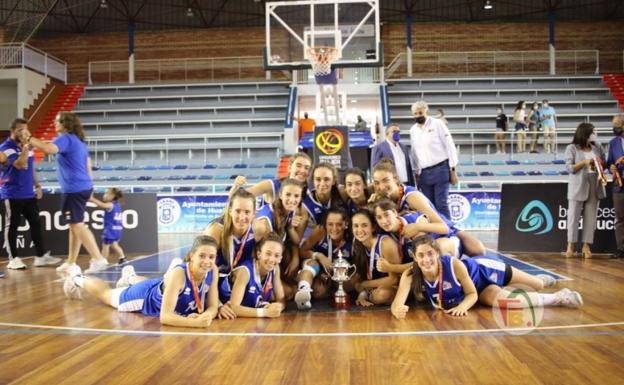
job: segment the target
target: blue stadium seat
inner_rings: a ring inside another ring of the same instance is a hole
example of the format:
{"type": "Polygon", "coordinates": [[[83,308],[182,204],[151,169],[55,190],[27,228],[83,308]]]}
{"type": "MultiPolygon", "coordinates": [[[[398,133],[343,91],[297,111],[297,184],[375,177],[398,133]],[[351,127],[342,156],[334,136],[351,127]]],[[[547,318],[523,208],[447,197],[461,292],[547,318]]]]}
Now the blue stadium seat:
{"type": "MultiPolygon", "coordinates": [[[[108,179],[104,176],[96,176],[92,179],[94,179],[94,181],[105,181],[108,179]]],[[[52,181],[51,177],[49,180],[50,181],[52,181]]]]}
{"type": "Polygon", "coordinates": [[[473,171],[468,171],[470,172],[464,172],[463,175],[465,177],[477,177],[478,175],[478,173],[473,171]]]}
{"type": "Polygon", "coordinates": [[[198,179],[201,180],[212,180],[213,178],[213,176],[211,175],[200,175],[198,179]]]}
{"type": "Polygon", "coordinates": [[[209,191],[209,190],[208,186],[194,186],[192,191],[195,192],[205,192],[209,191]]]}
{"type": "Polygon", "coordinates": [[[558,160],[553,160],[552,163],[555,164],[561,165],[565,165],[565,160],[557,159],[558,160]]]}
{"type": "Polygon", "coordinates": [[[216,186],[215,187],[215,192],[224,192],[228,191],[225,189],[229,186],[218,185],[216,186]]]}
{"type": "Polygon", "coordinates": [[[551,161],[549,160],[540,160],[536,162],[536,164],[541,165],[550,165],[551,163],[551,161]]]}
{"type": "Polygon", "coordinates": [[[239,164],[235,164],[233,167],[233,168],[238,169],[244,169],[248,168],[248,165],[246,164],[242,164],[243,163],[239,164]]]}
{"type": "Polygon", "coordinates": [[[506,163],[508,165],[520,165],[520,162],[516,160],[507,160],[506,163]]]}
{"type": "Polygon", "coordinates": [[[220,181],[230,180],[230,175],[226,175],[220,174],[215,176],[214,179],[220,181]]]}
{"type": "Polygon", "coordinates": [[[119,165],[121,166],[117,166],[113,169],[116,171],[125,171],[129,169],[129,167],[127,166],[119,165]]]}
{"type": "Polygon", "coordinates": [[[531,170],[533,171],[528,171],[528,173],[527,174],[531,176],[539,176],[543,175],[541,171],[535,170],[531,170]]]}
{"type": "Polygon", "coordinates": [[[172,168],[175,170],[184,170],[188,168],[188,166],[187,165],[179,164],[180,165],[176,165],[172,168]]]}
{"type": "Polygon", "coordinates": [[[525,165],[534,165],[535,163],[535,161],[531,159],[525,159],[524,161],[523,159],[521,163],[525,165]]]}
{"type": "Polygon", "coordinates": [[[197,179],[197,175],[187,175],[183,177],[183,180],[195,180],[197,179]]]}
{"type": "Polygon", "coordinates": [[[134,187],[133,192],[138,193],[144,192],[145,190],[144,188],[140,187],[134,187]]]}
{"type": "Polygon", "coordinates": [[[182,176],[178,175],[171,175],[167,177],[167,180],[171,180],[173,181],[178,180],[182,180],[182,176]]]}
{"type": "Polygon", "coordinates": [[[277,164],[273,163],[266,163],[264,166],[264,168],[277,168],[278,166],[277,164]]]}
{"type": "Polygon", "coordinates": [[[155,181],[159,181],[166,180],[167,177],[163,175],[154,175],[156,176],[152,176],[152,180],[155,181]]]}
{"type": "Polygon", "coordinates": [[[260,176],[255,174],[250,174],[245,176],[248,181],[257,180],[261,179],[260,178],[260,176]]]}
{"type": "Polygon", "coordinates": [[[264,180],[265,179],[273,179],[276,177],[272,174],[262,174],[260,178],[264,180]]]}
{"type": "Polygon", "coordinates": [[[509,171],[505,170],[497,170],[499,171],[495,171],[494,174],[495,176],[502,177],[510,176],[511,175],[509,171]]]}
{"type": "Polygon", "coordinates": [[[188,169],[202,169],[203,167],[203,165],[199,164],[191,164],[193,165],[188,165],[188,169]]]}
{"type": "Polygon", "coordinates": [[[472,188],[479,189],[483,187],[482,184],[478,183],[468,183],[467,186],[468,188],[472,188]]]}
{"type": "Polygon", "coordinates": [[[487,171],[483,171],[485,172],[481,172],[480,171],[479,176],[485,177],[489,177],[494,176],[494,173],[487,171]]]}
{"type": "Polygon", "coordinates": [[[172,166],[168,165],[160,165],[156,168],[159,170],[171,170],[172,168],[172,166]]]}
{"type": "Polygon", "coordinates": [[[546,170],[542,173],[546,176],[558,176],[559,174],[559,172],[554,170],[546,170]]]}
{"type": "Polygon", "coordinates": [[[505,165],[505,161],[504,160],[496,159],[494,160],[490,160],[489,163],[490,165],[494,165],[499,166],[505,165]]]}
{"type": "Polygon", "coordinates": [[[205,169],[215,169],[218,167],[215,165],[211,164],[207,164],[202,167],[205,169]]]}
{"type": "Polygon", "coordinates": [[[100,170],[103,171],[114,171],[114,167],[110,165],[104,165],[100,167],[100,170]]]}
{"type": "Polygon", "coordinates": [[[526,173],[523,171],[512,171],[511,174],[513,176],[526,176],[526,173]]]}
{"type": "Polygon", "coordinates": [[[489,162],[484,160],[482,161],[477,161],[476,160],[475,165],[481,166],[485,166],[489,165],[489,162]]]}
{"type": "Polygon", "coordinates": [[[142,181],[148,181],[152,179],[152,177],[150,176],[139,176],[137,179],[137,180],[142,181]]]}
{"type": "MultiPolygon", "coordinates": [[[[91,168],[92,171],[96,171],[100,170],[100,167],[95,165],[94,164],[91,168]]],[[[37,171],[39,171],[38,169],[37,171]]]]}
{"type": "Polygon", "coordinates": [[[143,167],[144,170],[153,171],[158,169],[158,167],[154,165],[147,165],[143,167]]]}
{"type": "Polygon", "coordinates": [[[565,170],[561,171],[558,173],[561,175],[569,175],[569,172],[565,170]]]}
{"type": "Polygon", "coordinates": [[[106,178],[106,181],[113,182],[119,181],[122,179],[118,176],[111,176],[106,178]]]}
{"type": "Polygon", "coordinates": [[[174,190],[176,192],[188,192],[192,191],[192,187],[188,186],[177,186],[179,187],[175,187],[174,190]]]}
{"type": "Polygon", "coordinates": [[[459,162],[460,166],[468,166],[472,165],[472,162],[468,160],[462,160],[459,162]]]}
{"type": "Polygon", "coordinates": [[[120,179],[123,181],[133,181],[137,180],[136,177],[137,176],[131,175],[125,175],[127,176],[122,176],[120,179]]]}
{"type": "Polygon", "coordinates": [[[158,188],[158,192],[170,192],[172,191],[170,187],[166,186],[165,186],[158,188]]]}

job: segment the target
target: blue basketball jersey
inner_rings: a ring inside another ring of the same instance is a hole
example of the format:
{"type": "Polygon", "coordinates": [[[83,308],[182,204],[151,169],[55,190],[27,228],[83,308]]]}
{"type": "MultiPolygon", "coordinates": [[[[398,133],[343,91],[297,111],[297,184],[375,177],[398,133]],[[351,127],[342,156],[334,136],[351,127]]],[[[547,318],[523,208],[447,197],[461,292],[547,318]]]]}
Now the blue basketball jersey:
{"type": "MultiPolygon", "coordinates": [[[[504,284],[506,264],[501,261],[487,257],[473,257],[461,261],[466,267],[471,280],[474,284],[478,294],[479,294],[488,286],[493,284],[499,286],[504,284]]],[[[443,271],[443,292],[442,296],[443,308],[448,309],[453,308],[463,301],[464,297],[464,292],[463,288],[457,279],[452,264],[453,257],[445,255],[440,257],[439,263],[442,263],[443,271]]],[[[438,279],[432,283],[424,279],[425,295],[433,306],[437,308],[438,296],[438,279]]]]}
{"type": "Polygon", "coordinates": [[[22,152],[22,147],[16,142],[9,137],[0,146],[0,152],[7,156],[7,162],[1,167],[2,171],[1,199],[30,199],[35,198],[33,169],[34,165],[34,151],[30,150],[29,152],[26,169],[16,169],[13,164],[18,158],[22,152]]]}
{"type": "MultiPolygon", "coordinates": [[[[274,179],[270,180],[271,184],[273,201],[277,199],[278,199],[279,190],[281,185],[281,181],[278,179],[274,179]]],[[[258,208],[271,203],[265,200],[264,195],[260,197],[258,208]]]]}
{"type": "MultiPolygon", "coordinates": [[[[442,265],[443,274],[442,281],[442,307],[445,309],[453,308],[463,301],[464,297],[464,293],[463,288],[457,279],[452,265],[453,257],[445,255],[440,257],[438,262],[442,265]]],[[[424,279],[425,296],[434,307],[438,309],[439,279],[439,275],[434,282],[429,282],[428,280],[424,279]]]]}
{"type": "Polygon", "coordinates": [[[123,229],[122,222],[122,210],[120,204],[116,201],[111,202],[113,206],[110,211],[106,210],[104,216],[104,227],[102,235],[102,239],[115,240],[119,240],[123,229]]]}
{"type": "MultiPolygon", "coordinates": [[[[273,224],[275,223],[273,221],[274,217],[274,213],[272,205],[265,205],[256,212],[255,220],[262,219],[267,219],[269,226],[269,232],[276,232],[282,229],[275,229],[273,224]]],[[[285,223],[286,228],[291,221],[294,214],[294,212],[290,212],[287,216],[285,223]]],[[[282,241],[285,242],[287,237],[287,231],[285,231],[282,237],[282,241]]]]}
{"type": "MultiPolygon", "coordinates": [[[[405,237],[401,237],[396,233],[388,233],[397,243],[400,248],[402,252],[402,259],[399,263],[403,263],[410,260],[410,256],[409,251],[412,250],[413,240],[405,237]]],[[[417,223],[422,219],[427,217],[423,214],[418,212],[409,212],[411,213],[406,213],[400,216],[399,219],[402,223],[404,227],[409,224],[417,223]]]]}
{"type": "Polygon", "coordinates": [[[272,295],[274,286],[274,271],[270,271],[266,276],[263,283],[261,280],[259,273],[256,269],[256,266],[253,260],[248,260],[236,267],[233,271],[240,269],[246,269],[249,275],[249,281],[246,287],[244,296],[241,305],[246,307],[259,308],[269,301],[272,295]]]}
{"type": "Polygon", "coordinates": [[[312,248],[313,251],[321,253],[327,256],[332,260],[338,258],[338,251],[342,251],[342,257],[345,259],[350,259],[351,255],[351,243],[343,241],[339,246],[334,244],[332,244],[332,256],[329,255],[329,248],[330,240],[327,234],[320,243],[315,244],[312,248]]]}
{"type": "MultiPolygon", "coordinates": [[[[159,316],[161,308],[164,289],[164,277],[145,280],[129,287],[120,294],[120,304],[132,300],[136,300],[140,297],[144,298],[142,313],[149,316],[159,316]]],[[[197,313],[198,308],[192,289],[193,285],[190,279],[186,263],[174,266],[174,269],[183,269],[185,272],[185,285],[182,291],[178,295],[178,299],[175,308],[176,313],[183,316],[187,316],[192,313],[197,313]]],[[[206,307],[208,291],[210,287],[213,277],[212,270],[209,270],[198,289],[199,298],[203,305],[204,311],[206,307]]]]}
{"type": "Polygon", "coordinates": [[[383,239],[390,236],[383,234],[378,234],[374,244],[372,248],[369,252],[367,263],[367,280],[382,278],[388,276],[388,273],[384,273],[377,270],[376,264],[381,255],[381,247],[383,239]]]}
{"type": "Polygon", "coordinates": [[[317,201],[314,196],[314,191],[308,191],[303,199],[302,204],[304,208],[305,208],[309,215],[310,224],[315,225],[320,224],[324,214],[326,213],[331,206],[331,197],[325,205],[317,201]]]}
{"type": "Polygon", "coordinates": [[[422,195],[415,187],[408,185],[406,185],[402,184],[403,190],[403,195],[399,198],[397,206],[398,206],[398,210],[396,210],[400,213],[404,211],[414,211],[414,210],[410,208],[409,204],[407,201],[408,196],[412,195],[413,194],[418,194],[422,195]]]}
{"type": "MultiPolygon", "coordinates": [[[[242,236],[238,238],[233,235],[230,236],[229,255],[225,256],[224,253],[223,245],[218,249],[217,254],[216,262],[219,269],[220,273],[229,273],[231,269],[246,260],[253,259],[253,252],[255,245],[255,240],[252,226],[250,224],[248,231],[242,236]]],[[[222,227],[222,223],[218,222],[222,227]]]]}

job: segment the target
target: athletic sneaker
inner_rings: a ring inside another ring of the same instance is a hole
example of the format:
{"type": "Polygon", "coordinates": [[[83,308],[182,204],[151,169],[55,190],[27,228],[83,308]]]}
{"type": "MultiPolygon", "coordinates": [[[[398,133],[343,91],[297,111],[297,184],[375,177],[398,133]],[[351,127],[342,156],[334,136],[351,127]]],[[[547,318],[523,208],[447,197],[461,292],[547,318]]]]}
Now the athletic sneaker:
{"type": "Polygon", "coordinates": [[[183,263],[183,260],[180,258],[175,257],[170,263],[168,267],[166,272],[168,272],[172,270],[174,267],[183,263]]]}
{"type": "Polygon", "coordinates": [[[126,263],[127,261],[125,257],[121,257],[123,258],[119,258],[117,263],[118,265],[122,265],[126,263]]]}
{"type": "Polygon", "coordinates": [[[73,264],[67,263],[69,262],[64,262],[64,263],[57,267],[56,270],[57,273],[62,275],[67,273],[71,266],[75,265],[75,263],[73,264]]]}
{"type": "Polygon", "coordinates": [[[551,287],[555,285],[557,282],[557,280],[555,278],[550,275],[546,274],[540,274],[536,275],[536,277],[542,280],[545,288],[551,287]]]}
{"type": "Polygon", "coordinates": [[[38,267],[59,264],[57,263],[61,262],[61,258],[53,257],[50,255],[50,251],[47,251],[43,256],[34,258],[34,266],[38,267]]]}
{"type": "Polygon", "coordinates": [[[128,287],[131,286],[130,279],[131,277],[136,276],[136,273],[133,266],[131,265],[126,265],[128,266],[124,266],[121,272],[121,278],[117,281],[116,286],[116,288],[128,287]]]}
{"type": "Polygon", "coordinates": [[[65,279],[63,287],[66,297],[70,299],[82,299],[81,289],[74,281],[74,277],[81,275],[81,270],[79,266],[74,264],[67,269],[68,275],[65,279]]]}
{"type": "Polygon", "coordinates": [[[560,306],[572,308],[577,308],[583,305],[583,301],[580,293],[565,288],[555,293],[557,299],[555,303],[560,306]]]}
{"type": "Polygon", "coordinates": [[[10,260],[8,264],[7,267],[9,269],[17,270],[26,269],[27,267],[21,260],[19,257],[15,257],[11,259],[10,260]]]}
{"type": "Polygon", "coordinates": [[[105,259],[101,259],[97,260],[91,259],[90,262],[89,268],[84,272],[87,273],[93,273],[104,270],[108,267],[108,263],[105,259]]]}
{"type": "Polygon", "coordinates": [[[299,310],[306,310],[311,309],[312,305],[311,304],[311,295],[312,289],[308,287],[303,287],[298,289],[297,293],[295,295],[294,300],[299,310]]]}

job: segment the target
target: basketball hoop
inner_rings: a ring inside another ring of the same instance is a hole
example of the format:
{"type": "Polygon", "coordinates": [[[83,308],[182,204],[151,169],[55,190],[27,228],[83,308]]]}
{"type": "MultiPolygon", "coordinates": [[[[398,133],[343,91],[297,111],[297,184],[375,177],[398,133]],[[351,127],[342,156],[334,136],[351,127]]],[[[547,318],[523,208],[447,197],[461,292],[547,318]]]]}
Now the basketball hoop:
{"type": "Polygon", "coordinates": [[[327,75],[331,73],[331,65],[334,60],[338,57],[338,51],[335,47],[323,46],[317,46],[313,47],[306,47],[306,57],[310,62],[315,76],[323,76],[327,75]]]}

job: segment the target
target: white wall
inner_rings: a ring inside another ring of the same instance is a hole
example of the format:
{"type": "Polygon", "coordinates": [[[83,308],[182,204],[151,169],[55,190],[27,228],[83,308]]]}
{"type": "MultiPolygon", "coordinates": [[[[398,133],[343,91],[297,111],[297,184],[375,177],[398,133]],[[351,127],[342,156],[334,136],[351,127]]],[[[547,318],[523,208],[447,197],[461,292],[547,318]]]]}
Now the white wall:
{"type": "Polygon", "coordinates": [[[20,117],[23,115],[23,111],[31,106],[34,101],[50,81],[48,78],[40,74],[27,69],[23,69],[10,69],[0,70],[0,80],[5,79],[13,79],[17,80],[17,95],[16,106],[13,119],[18,116],[20,117]]]}
{"type": "Polygon", "coordinates": [[[9,124],[17,117],[16,113],[17,107],[17,79],[0,79],[0,130],[8,130],[9,124]]]}

